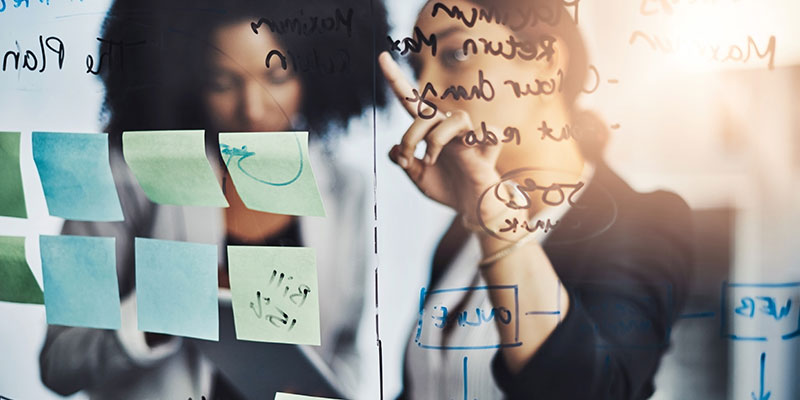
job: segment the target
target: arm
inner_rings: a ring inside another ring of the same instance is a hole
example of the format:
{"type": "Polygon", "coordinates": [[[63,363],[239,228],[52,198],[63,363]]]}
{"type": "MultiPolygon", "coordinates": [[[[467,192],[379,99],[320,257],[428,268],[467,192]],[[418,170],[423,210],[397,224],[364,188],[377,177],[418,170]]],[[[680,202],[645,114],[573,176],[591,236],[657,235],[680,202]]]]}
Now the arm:
{"type": "MultiPolygon", "coordinates": [[[[609,317],[592,305],[608,302],[636,311],[658,332],[666,332],[673,318],[667,311],[672,305],[668,295],[652,294],[647,302],[625,290],[631,288],[652,292],[657,283],[668,282],[677,293],[685,287],[689,261],[686,233],[679,231],[688,228],[686,207],[682,201],[664,209],[650,209],[640,214],[631,213],[625,226],[615,225],[619,235],[612,244],[617,248],[594,249],[596,257],[585,270],[593,275],[580,278],[610,281],[610,287],[591,293],[578,285],[572,293],[567,291],[548,256],[534,240],[506,251],[510,243],[487,235],[479,237],[484,257],[501,254],[481,271],[488,285],[517,285],[521,310],[554,310],[557,296],[562,299],[559,311],[566,318],[560,326],[555,319],[527,318],[519,322],[519,347],[504,347],[498,355],[496,380],[511,398],[601,398],[610,393],[613,398],[641,397],[652,377],[663,349],[642,355],[626,350],[624,339],[603,328],[595,329],[596,324],[609,317]],[[683,213],[676,216],[667,215],[671,208],[683,213]],[[623,350],[598,351],[599,346],[623,350]],[[661,215],[664,221],[653,221],[652,215],[661,215]],[[646,221],[652,224],[639,226],[636,221],[646,221]],[[678,228],[679,232],[670,231],[663,226],[678,228]]],[[[483,190],[501,181],[496,169],[500,146],[466,146],[466,133],[474,130],[470,116],[458,110],[443,115],[441,111],[423,119],[404,99],[413,98],[411,86],[388,54],[381,54],[379,63],[392,89],[414,119],[399,145],[392,148],[389,155],[425,195],[470,218],[492,220],[499,214],[504,218],[526,221],[531,215],[528,210],[503,209],[506,205],[477,208],[483,190]],[[423,139],[427,145],[425,158],[421,160],[414,157],[414,149],[423,139]]],[[[517,337],[514,325],[497,323],[502,343],[513,343],[517,337]]],[[[513,295],[494,290],[490,298],[495,307],[513,304],[513,295]]],[[[581,174],[570,167],[563,171],[576,177],[581,174]]]]}
{"type": "Polygon", "coordinates": [[[156,210],[142,193],[120,155],[112,153],[111,158],[112,169],[126,220],[121,222],[91,222],[67,221],[61,233],[73,235],[116,237],[117,270],[121,294],[124,298],[121,303],[121,329],[117,331],[76,327],[49,325],[39,359],[41,379],[45,386],[62,395],[68,395],[87,388],[109,385],[157,362],[176,352],[181,339],[175,338],[151,347],[145,338],[145,334],[136,329],[136,303],[133,288],[133,240],[135,236],[145,236],[149,233],[156,210]]]}
{"type": "Polygon", "coordinates": [[[493,362],[493,373],[498,384],[511,399],[546,398],[598,398],[631,399],[646,398],[653,393],[652,381],[669,337],[669,332],[685,296],[691,267],[690,234],[689,208],[677,197],[670,196],[658,205],[662,213],[660,218],[642,215],[633,216],[609,234],[609,238],[589,251],[592,265],[587,265],[580,282],[570,285],[571,306],[565,318],[526,360],[510,359],[518,355],[506,351],[498,353],[493,362]],[[636,326],[648,328],[636,330],[636,326]]]}

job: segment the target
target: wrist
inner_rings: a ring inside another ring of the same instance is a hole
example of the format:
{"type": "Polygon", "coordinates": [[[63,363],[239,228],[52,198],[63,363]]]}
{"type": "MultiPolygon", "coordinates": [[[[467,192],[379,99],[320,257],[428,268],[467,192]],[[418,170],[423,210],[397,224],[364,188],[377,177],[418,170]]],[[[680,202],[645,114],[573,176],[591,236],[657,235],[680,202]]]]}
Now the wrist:
{"type": "Polygon", "coordinates": [[[481,219],[485,220],[493,215],[497,215],[500,211],[499,209],[487,210],[482,210],[483,206],[479,202],[484,194],[500,181],[500,177],[494,170],[493,173],[480,177],[474,177],[466,183],[457,186],[458,212],[473,222],[477,223],[481,219]],[[481,215],[477,214],[480,211],[481,215]]]}

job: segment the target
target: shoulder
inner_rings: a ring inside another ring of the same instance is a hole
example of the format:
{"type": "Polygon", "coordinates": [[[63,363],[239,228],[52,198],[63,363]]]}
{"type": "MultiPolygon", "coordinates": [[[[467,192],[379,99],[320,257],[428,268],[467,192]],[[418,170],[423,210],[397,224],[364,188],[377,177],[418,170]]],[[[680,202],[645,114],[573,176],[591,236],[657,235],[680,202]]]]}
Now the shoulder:
{"type": "Polygon", "coordinates": [[[604,190],[617,206],[619,222],[636,226],[647,226],[663,228],[678,227],[690,228],[691,224],[691,209],[684,199],[676,193],[666,190],[658,190],[651,192],[639,192],[635,190],[607,165],[600,165],[597,174],[592,183],[597,183],[604,190]]]}

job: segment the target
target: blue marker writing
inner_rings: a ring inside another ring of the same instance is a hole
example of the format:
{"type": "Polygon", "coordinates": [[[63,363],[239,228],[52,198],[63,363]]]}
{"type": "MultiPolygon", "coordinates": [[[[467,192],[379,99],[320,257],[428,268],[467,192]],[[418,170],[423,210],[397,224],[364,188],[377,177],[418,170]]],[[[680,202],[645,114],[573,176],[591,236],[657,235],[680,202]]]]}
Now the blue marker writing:
{"type": "Polygon", "coordinates": [[[295,139],[297,144],[299,156],[299,166],[297,172],[293,178],[283,182],[272,182],[258,178],[249,172],[242,166],[242,162],[248,158],[256,155],[256,153],[248,150],[246,145],[242,145],[240,148],[232,147],[226,144],[220,143],[220,149],[222,154],[228,158],[225,160],[226,167],[229,167],[230,163],[234,157],[238,157],[237,166],[241,172],[255,181],[272,186],[284,186],[292,184],[301,176],[304,165],[301,142],[296,134],[295,139]]]}

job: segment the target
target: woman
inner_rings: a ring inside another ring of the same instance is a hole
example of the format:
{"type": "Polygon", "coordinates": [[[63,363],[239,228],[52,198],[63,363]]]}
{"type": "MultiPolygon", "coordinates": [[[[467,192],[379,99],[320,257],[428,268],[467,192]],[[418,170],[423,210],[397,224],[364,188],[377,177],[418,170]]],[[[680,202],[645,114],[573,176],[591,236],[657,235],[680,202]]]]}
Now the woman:
{"type": "Polygon", "coordinates": [[[361,172],[350,170],[334,160],[325,148],[330,130],[344,127],[348,120],[374,104],[380,107],[385,101],[382,91],[374,91],[372,33],[383,34],[388,30],[382,3],[372,1],[372,10],[356,0],[190,1],[116,0],[104,23],[99,58],[86,61],[91,73],[101,74],[105,88],[105,113],[112,146],[111,162],[126,220],[114,223],[66,222],[62,233],[69,234],[116,237],[123,324],[119,331],[50,326],[40,357],[42,381],[54,391],[66,395],[83,390],[92,398],[136,399],[239,398],[209,361],[177,337],[141,332],[136,329],[133,246],[135,236],[220,244],[220,286],[227,286],[225,244],[313,247],[317,252],[322,346],[313,347],[336,372],[343,386],[351,389],[357,384],[358,362],[354,339],[361,315],[370,245],[368,183],[361,172]],[[230,208],[220,210],[154,205],[145,196],[121,157],[121,135],[124,130],[206,129],[208,152],[218,156],[217,173],[225,174],[217,140],[217,132],[309,130],[311,160],[327,213],[327,218],[303,218],[247,210],[226,175],[221,178],[230,208]]]}
{"type": "Polygon", "coordinates": [[[645,399],[654,393],[653,376],[669,341],[669,331],[686,292],[690,269],[689,208],[678,196],[665,192],[637,194],[604,163],[600,155],[606,132],[599,120],[575,107],[588,69],[584,45],[572,17],[576,2],[549,1],[444,0],[427,2],[419,14],[415,31],[434,45],[421,46],[411,59],[420,89],[408,85],[388,52],[378,58],[385,76],[414,121],[388,155],[426,196],[454,209],[459,215],[444,235],[434,255],[431,283],[421,292],[420,318],[406,352],[403,398],[645,399]],[[415,158],[414,150],[424,140],[426,147],[424,158],[415,158]]]}

